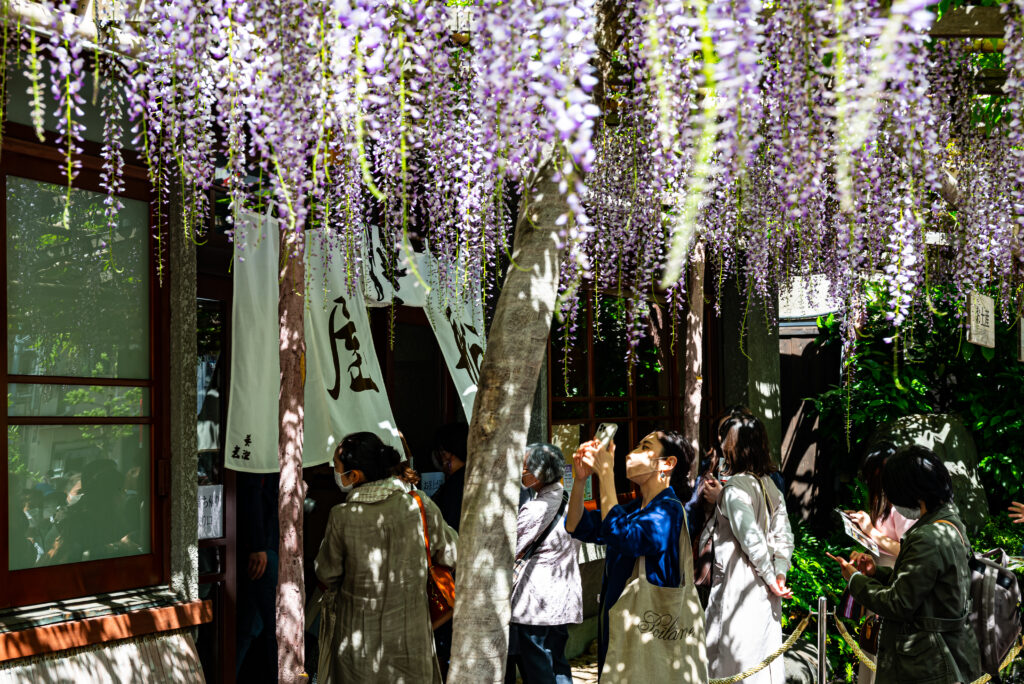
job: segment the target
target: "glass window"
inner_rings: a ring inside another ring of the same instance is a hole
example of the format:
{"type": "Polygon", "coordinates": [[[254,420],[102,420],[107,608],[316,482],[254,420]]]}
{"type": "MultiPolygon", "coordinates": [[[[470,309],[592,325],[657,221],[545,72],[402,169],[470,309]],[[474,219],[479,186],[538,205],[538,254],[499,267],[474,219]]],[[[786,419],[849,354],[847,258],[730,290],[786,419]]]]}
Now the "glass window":
{"type": "Polygon", "coordinates": [[[8,498],[13,504],[9,524],[10,570],[138,555],[150,552],[150,433],[147,425],[9,425],[8,430],[8,498]]]}
{"type": "Polygon", "coordinates": [[[569,391],[565,391],[564,346],[561,328],[557,321],[553,327],[549,352],[550,416],[552,435],[561,435],[561,430],[567,427],[580,431],[583,439],[591,439],[601,422],[614,422],[620,427],[616,437],[616,487],[621,496],[629,496],[631,486],[624,472],[625,455],[647,434],[654,429],[680,430],[680,404],[677,397],[679,364],[676,359],[684,354],[685,321],[676,321],[676,353],[672,354],[671,321],[661,305],[649,304],[651,316],[643,323],[649,327],[636,350],[637,357],[632,369],[632,379],[626,355],[628,349],[627,302],[590,293],[578,320],[580,327],[571,350],[571,364],[568,369],[569,391]]]}
{"type": "MultiPolygon", "coordinates": [[[[152,359],[160,359],[151,341],[149,205],[145,200],[123,197],[116,225],[108,226],[105,214],[106,194],[39,181],[8,175],[4,178],[6,195],[7,418],[7,484],[9,564],[3,572],[115,559],[141,567],[132,557],[153,555],[152,479],[154,418],[150,402],[157,389],[150,380],[152,359]]],[[[81,569],[81,587],[108,589],[101,565],[81,569]]],[[[66,597],[75,587],[52,587],[54,597],[66,597]]],[[[7,600],[14,605],[25,599],[12,594],[7,600]]]]}
{"type": "Polygon", "coordinates": [[[6,177],[8,374],[145,379],[150,377],[148,207],[145,202],[124,198],[116,227],[109,228],[104,214],[106,194],[77,189],[71,190],[68,229],[62,224],[66,189],[57,185],[11,176],[6,177]]]}
{"type": "Polygon", "coordinates": [[[8,387],[8,416],[30,416],[83,417],[145,417],[150,415],[149,388],[119,386],[10,383],[8,387]]]}

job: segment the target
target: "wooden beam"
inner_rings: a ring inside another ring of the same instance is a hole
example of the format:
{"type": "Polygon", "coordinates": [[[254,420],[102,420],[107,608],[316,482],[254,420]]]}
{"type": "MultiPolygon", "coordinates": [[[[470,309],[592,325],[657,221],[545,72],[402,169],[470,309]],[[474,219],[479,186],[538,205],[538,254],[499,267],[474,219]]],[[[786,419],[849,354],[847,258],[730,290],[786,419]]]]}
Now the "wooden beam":
{"type": "Polygon", "coordinates": [[[983,69],[977,74],[976,79],[979,94],[988,95],[998,95],[1003,94],[1003,85],[1005,84],[1007,73],[1005,69],[987,68],[989,69],[983,69]]]}
{"type": "Polygon", "coordinates": [[[0,633],[0,662],[9,660],[65,650],[190,627],[209,622],[213,619],[212,602],[205,600],[100,617],[57,623],[16,631],[0,633]]]}
{"type": "Polygon", "coordinates": [[[1004,18],[998,6],[969,6],[954,9],[946,12],[933,26],[929,33],[932,38],[1003,38],[1005,33],[1004,18]]]}

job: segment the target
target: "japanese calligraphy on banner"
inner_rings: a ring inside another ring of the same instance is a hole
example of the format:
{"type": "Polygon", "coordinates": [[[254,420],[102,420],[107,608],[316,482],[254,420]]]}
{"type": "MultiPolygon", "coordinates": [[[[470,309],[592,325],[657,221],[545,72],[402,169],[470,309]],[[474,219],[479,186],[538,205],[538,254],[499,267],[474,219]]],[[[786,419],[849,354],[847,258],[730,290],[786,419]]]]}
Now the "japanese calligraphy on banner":
{"type": "MultiPolygon", "coordinates": [[[[480,368],[486,344],[484,320],[482,302],[464,299],[435,285],[431,290],[427,300],[426,313],[445,360],[454,385],[459,393],[467,421],[471,420],[473,407],[480,375],[480,368]]],[[[431,265],[431,283],[436,284],[436,273],[431,265]]]]}
{"type": "Polygon", "coordinates": [[[401,453],[402,448],[374,348],[363,293],[357,288],[350,293],[345,281],[346,266],[339,254],[329,259],[325,240],[313,231],[307,231],[306,260],[307,304],[305,314],[306,366],[303,461],[307,466],[331,461],[336,445],[347,435],[354,432],[367,431],[378,434],[384,442],[393,446],[401,453]]]}
{"type": "Polygon", "coordinates": [[[426,305],[428,292],[424,284],[427,278],[428,259],[426,253],[416,253],[412,256],[416,271],[411,266],[406,251],[397,247],[397,237],[389,240],[381,227],[371,227],[368,231],[367,240],[363,252],[363,290],[367,307],[384,307],[393,304],[421,308],[426,305]],[[400,259],[395,257],[400,253],[400,259]]]}
{"type": "Polygon", "coordinates": [[[236,471],[260,473],[278,472],[278,400],[280,384],[278,302],[278,222],[272,218],[246,212],[241,214],[235,228],[236,240],[233,262],[233,287],[230,388],[227,423],[225,466],[236,471]]]}
{"type": "Polygon", "coordinates": [[[990,297],[972,291],[968,296],[969,327],[968,332],[968,342],[981,346],[991,348],[995,348],[995,325],[994,300],[990,297]]]}

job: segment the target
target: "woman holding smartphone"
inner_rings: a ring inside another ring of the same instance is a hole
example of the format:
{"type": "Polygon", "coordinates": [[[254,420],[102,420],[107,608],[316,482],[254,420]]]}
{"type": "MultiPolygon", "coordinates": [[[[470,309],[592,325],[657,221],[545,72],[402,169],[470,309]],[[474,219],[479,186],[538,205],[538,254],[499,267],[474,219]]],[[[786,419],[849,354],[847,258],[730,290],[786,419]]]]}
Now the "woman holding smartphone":
{"type": "Polygon", "coordinates": [[[630,634],[648,632],[656,634],[654,649],[674,639],[673,647],[692,649],[684,660],[686,669],[669,672],[677,681],[703,681],[707,678],[704,651],[703,617],[693,584],[693,566],[683,504],[692,492],[687,476],[697,455],[678,431],[656,431],[647,435],[626,457],[626,476],[640,489],[641,497],[620,505],[614,484],[614,442],[593,440],[582,445],[574,455],[575,483],[571,493],[565,526],[570,535],[583,542],[607,545],[606,566],[602,587],[598,655],[602,681],[624,681],[644,675],[657,681],[664,659],[630,641],[630,634]],[[657,588],[675,588],[693,595],[664,591],[660,593],[670,601],[663,614],[673,613],[676,626],[636,624],[637,630],[622,628],[638,610],[627,611],[616,605],[621,599],[635,607],[638,593],[649,592],[650,584],[657,588]],[[600,510],[583,510],[584,482],[593,473],[599,477],[600,510]],[[696,614],[688,612],[690,602],[696,606],[696,614]],[[678,634],[672,630],[681,629],[687,632],[678,634]]]}

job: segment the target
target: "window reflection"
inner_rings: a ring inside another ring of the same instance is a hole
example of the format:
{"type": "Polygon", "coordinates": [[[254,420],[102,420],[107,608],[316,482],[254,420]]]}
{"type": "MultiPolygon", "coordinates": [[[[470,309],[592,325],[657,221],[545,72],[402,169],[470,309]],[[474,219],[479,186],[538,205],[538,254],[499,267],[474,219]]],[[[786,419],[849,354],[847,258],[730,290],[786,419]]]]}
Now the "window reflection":
{"type": "Polygon", "coordinates": [[[149,458],[150,446],[149,427],[142,425],[65,425],[55,426],[13,425],[8,428],[8,481],[10,570],[145,554],[150,551],[149,506],[150,475],[149,458]]]}
{"type": "Polygon", "coordinates": [[[10,176],[6,177],[7,260],[8,372],[17,375],[47,375],[83,377],[149,378],[149,336],[148,205],[141,201],[121,198],[124,207],[119,213],[116,226],[109,228],[104,213],[105,194],[76,189],[71,191],[70,221],[67,229],[62,221],[66,187],[10,176]]]}

